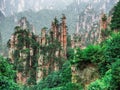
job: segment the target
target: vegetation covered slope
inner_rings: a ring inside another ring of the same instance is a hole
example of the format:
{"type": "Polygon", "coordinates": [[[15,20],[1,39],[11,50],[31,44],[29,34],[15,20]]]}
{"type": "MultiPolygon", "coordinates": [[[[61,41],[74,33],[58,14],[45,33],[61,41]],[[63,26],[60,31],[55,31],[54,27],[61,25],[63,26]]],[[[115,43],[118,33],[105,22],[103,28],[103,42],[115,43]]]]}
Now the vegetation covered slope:
{"type": "MultiPolygon", "coordinates": [[[[69,55],[69,59],[63,66],[61,70],[54,72],[49,75],[37,84],[38,85],[28,87],[26,86],[20,89],[25,90],[25,89],[32,90],[84,90],[85,87],[83,85],[80,81],[76,83],[72,83],[71,78],[72,77],[71,72],[71,65],[76,64],[81,65],[86,63],[84,62],[88,62],[93,63],[98,66],[97,67],[99,71],[100,77],[96,80],[92,82],[87,86],[87,90],[119,90],[120,88],[120,84],[119,86],[120,80],[120,51],[120,35],[119,31],[117,34],[112,34],[110,38],[109,38],[105,41],[99,45],[95,46],[96,45],[89,46],[85,49],[81,50],[79,48],[77,49],[77,53],[70,53],[69,55]]],[[[1,79],[2,87],[0,87],[1,88],[10,88],[9,85],[11,85],[12,89],[14,87],[17,87],[13,79],[13,75],[15,75],[10,73],[15,72],[13,71],[12,71],[10,63],[8,63],[6,59],[1,58],[3,57],[0,58],[1,62],[0,67],[2,67],[0,70],[5,70],[0,72],[2,76],[1,79]],[[8,78],[6,82],[3,78],[3,77],[8,78]],[[4,85],[7,85],[9,87],[4,87],[4,85]],[[7,83],[5,84],[3,82],[3,81],[7,83]],[[10,74],[11,76],[11,78],[10,79],[10,74]],[[8,67],[3,67],[6,66],[8,67]],[[12,88],[12,84],[13,86],[12,88]]]]}
{"type": "Polygon", "coordinates": [[[1,56],[0,57],[0,90],[15,90],[19,89],[17,83],[16,84],[14,80],[15,78],[15,73],[16,73],[13,69],[13,65],[10,64],[8,59],[6,59],[1,56]]]}

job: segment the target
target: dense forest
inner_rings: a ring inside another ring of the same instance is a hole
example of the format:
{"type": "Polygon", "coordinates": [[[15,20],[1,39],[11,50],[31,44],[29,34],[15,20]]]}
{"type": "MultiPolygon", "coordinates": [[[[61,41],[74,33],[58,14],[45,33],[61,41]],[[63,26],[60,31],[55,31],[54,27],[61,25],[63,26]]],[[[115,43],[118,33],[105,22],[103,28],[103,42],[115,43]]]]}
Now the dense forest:
{"type": "Polygon", "coordinates": [[[16,26],[14,29],[14,33],[11,35],[12,37],[6,44],[9,50],[10,54],[8,57],[3,57],[5,56],[0,55],[0,90],[120,90],[120,29],[120,1],[112,8],[111,20],[108,24],[108,26],[104,26],[106,23],[108,16],[104,14],[102,18],[103,26],[103,28],[101,29],[100,42],[87,45],[85,48],[82,48],[77,46],[73,48],[72,47],[71,40],[67,27],[66,21],[67,17],[63,14],[61,19],[60,20],[55,17],[52,23],[52,28],[49,30],[45,27],[42,28],[41,33],[41,37],[37,36],[39,35],[34,34],[34,30],[24,16],[23,18],[25,21],[26,26],[25,27],[23,22],[21,25],[22,19],[20,21],[20,26],[16,26]],[[45,33],[48,32],[47,34],[45,33]]]}

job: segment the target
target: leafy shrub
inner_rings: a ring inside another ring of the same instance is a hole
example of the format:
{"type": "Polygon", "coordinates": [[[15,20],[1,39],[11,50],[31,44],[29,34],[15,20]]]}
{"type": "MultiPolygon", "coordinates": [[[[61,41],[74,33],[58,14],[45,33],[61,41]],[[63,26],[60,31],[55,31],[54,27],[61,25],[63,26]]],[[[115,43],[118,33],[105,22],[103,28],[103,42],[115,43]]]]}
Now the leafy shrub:
{"type": "Polygon", "coordinates": [[[79,84],[68,82],[70,83],[68,83],[60,90],[83,90],[83,87],[79,84]]]}
{"type": "Polygon", "coordinates": [[[116,60],[116,62],[112,63],[111,69],[108,70],[102,78],[97,80],[93,82],[89,85],[88,90],[119,90],[120,88],[120,59],[116,60]]]}
{"type": "Polygon", "coordinates": [[[67,83],[66,84],[66,85],[60,87],[50,88],[45,88],[42,90],[83,90],[83,87],[79,84],[77,84],[69,82],[67,83]]]}
{"type": "Polygon", "coordinates": [[[14,80],[15,78],[15,71],[13,70],[13,66],[11,65],[10,64],[7,59],[6,59],[1,56],[0,57],[0,90],[18,90],[18,86],[15,82],[14,80]]]}
{"type": "Polygon", "coordinates": [[[110,38],[109,38],[100,44],[103,48],[104,46],[104,51],[103,56],[104,56],[103,60],[99,63],[99,70],[102,76],[103,75],[104,75],[106,71],[110,69],[112,64],[112,63],[116,62],[116,60],[120,58],[120,33],[112,33],[110,38]]]}
{"type": "Polygon", "coordinates": [[[88,45],[90,46],[86,47],[86,49],[81,50],[80,48],[76,48],[74,49],[74,53],[72,54],[73,56],[72,55],[73,59],[69,61],[71,61],[71,64],[78,64],[79,62],[80,65],[84,63],[84,64],[88,62],[88,63],[92,63],[98,65],[98,68],[101,75],[104,75],[107,70],[108,70],[106,61],[105,56],[105,52],[106,46],[102,45],[104,46],[96,45],[88,45]]]}
{"type": "Polygon", "coordinates": [[[104,48],[99,46],[100,45],[91,45],[89,46],[85,49],[83,53],[85,54],[83,54],[84,56],[84,60],[85,60],[89,61],[93,63],[97,63],[101,62],[104,58],[104,48]]]}
{"type": "Polygon", "coordinates": [[[74,49],[70,48],[67,48],[67,59],[69,60],[73,60],[74,58],[74,49]]]}
{"type": "Polygon", "coordinates": [[[72,64],[80,62],[85,61],[93,63],[98,63],[102,61],[103,59],[104,61],[104,47],[102,47],[98,45],[90,45],[85,49],[81,50],[80,48],[76,48],[74,51],[74,58],[71,62],[72,64]]]}
{"type": "Polygon", "coordinates": [[[120,29],[120,25],[119,20],[120,22],[120,1],[118,1],[118,3],[114,6],[114,10],[112,14],[112,18],[111,23],[110,25],[112,30],[116,30],[120,29]]]}
{"type": "Polygon", "coordinates": [[[110,87],[109,90],[120,90],[120,59],[116,60],[116,62],[112,63],[112,68],[111,66],[112,69],[112,73],[111,71],[112,77],[112,79],[110,83],[110,87]]]}
{"type": "Polygon", "coordinates": [[[108,70],[105,75],[105,76],[100,79],[97,80],[93,82],[88,86],[88,90],[108,90],[109,86],[110,88],[110,83],[112,79],[112,77],[111,70],[108,70]]]}
{"type": "Polygon", "coordinates": [[[107,63],[112,64],[110,63],[116,62],[114,61],[120,58],[120,33],[117,34],[112,34],[111,38],[107,40],[106,45],[106,52],[105,50],[106,54],[105,53],[106,57],[107,63]]]}

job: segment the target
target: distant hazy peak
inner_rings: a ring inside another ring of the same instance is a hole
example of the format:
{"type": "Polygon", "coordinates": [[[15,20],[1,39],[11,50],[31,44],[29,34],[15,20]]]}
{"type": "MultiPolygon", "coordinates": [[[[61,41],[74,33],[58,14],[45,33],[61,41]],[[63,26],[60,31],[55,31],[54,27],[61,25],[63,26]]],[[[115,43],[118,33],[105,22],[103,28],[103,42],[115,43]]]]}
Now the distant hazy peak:
{"type": "Polygon", "coordinates": [[[12,15],[12,14],[28,10],[38,11],[42,9],[57,9],[58,10],[65,9],[67,5],[68,5],[74,0],[0,0],[0,10],[4,12],[5,12],[6,15],[12,15]]]}

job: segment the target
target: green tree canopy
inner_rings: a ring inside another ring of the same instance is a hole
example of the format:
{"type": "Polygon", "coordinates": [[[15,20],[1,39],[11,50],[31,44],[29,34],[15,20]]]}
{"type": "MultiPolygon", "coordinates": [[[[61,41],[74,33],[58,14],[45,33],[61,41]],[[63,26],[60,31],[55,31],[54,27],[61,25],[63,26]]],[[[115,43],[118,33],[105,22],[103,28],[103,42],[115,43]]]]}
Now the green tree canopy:
{"type": "Polygon", "coordinates": [[[18,86],[17,85],[14,81],[15,75],[15,71],[13,69],[12,65],[10,65],[10,64],[7,59],[6,59],[1,56],[0,57],[0,90],[17,90],[18,86]]]}
{"type": "Polygon", "coordinates": [[[114,5],[114,10],[112,15],[113,15],[111,22],[111,26],[110,24],[112,30],[116,30],[120,29],[120,0],[119,1],[116,5],[115,7],[114,5]]]}

